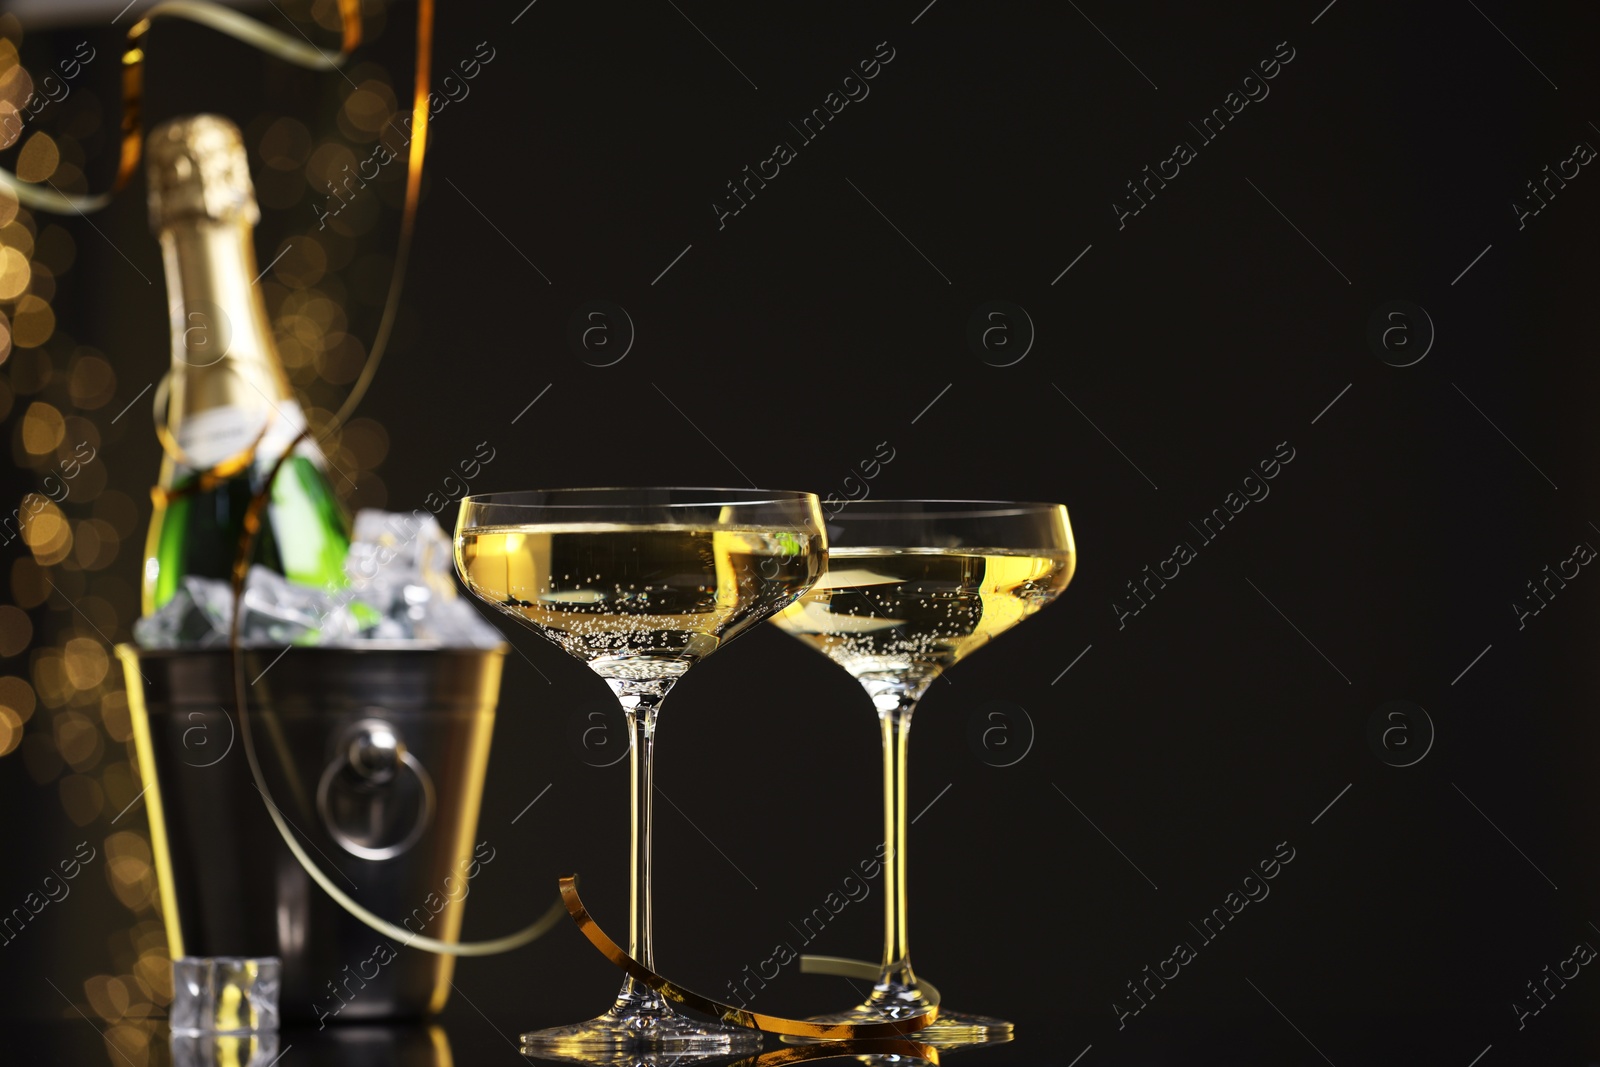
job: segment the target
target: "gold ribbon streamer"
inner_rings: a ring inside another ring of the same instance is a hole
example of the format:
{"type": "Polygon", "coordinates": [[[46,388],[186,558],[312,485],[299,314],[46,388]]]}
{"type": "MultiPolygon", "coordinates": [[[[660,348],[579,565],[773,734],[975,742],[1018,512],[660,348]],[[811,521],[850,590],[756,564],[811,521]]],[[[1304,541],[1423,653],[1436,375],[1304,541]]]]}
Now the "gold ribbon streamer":
{"type": "MultiPolygon", "coordinates": [[[[337,0],[341,19],[341,48],[334,52],[297,39],[210,0],[162,0],[128,30],[122,61],[123,99],[119,164],[112,188],[100,194],[78,195],[25,183],[8,170],[0,167],[0,186],[12,192],[24,206],[37,210],[85,215],[103,209],[132,180],[142,156],[144,131],[143,110],[146,42],[154,20],[175,18],[197,23],[295,65],[316,70],[337,70],[364,39],[359,0],[337,0]]],[[[331,432],[350,417],[371,385],[393,332],[414,230],[431,111],[428,105],[435,0],[418,0],[416,57],[413,92],[412,122],[400,235],[385,304],[362,370],[325,432],[331,432]]],[[[255,446],[203,473],[217,480],[254,463],[255,446]]],[[[158,428],[164,449],[176,459],[178,455],[158,428]]]]}
{"type": "MultiPolygon", "coordinates": [[[[130,29],[123,58],[123,101],[121,157],[112,190],[93,196],[76,196],[23,184],[11,173],[0,168],[0,185],[10,189],[29,207],[52,212],[85,214],[101,209],[131,180],[142,157],[143,128],[144,46],[152,21],[170,16],[199,23],[284,60],[313,69],[336,70],[363,39],[359,0],[338,0],[342,26],[341,51],[333,52],[302,42],[208,0],[164,0],[130,29]]],[[[244,587],[267,500],[283,464],[310,435],[309,427],[303,429],[279,456],[247,507],[232,574],[234,602],[228,641],[233,658],[234,691],[249,769],[282,839],[311,878],[340,905],[371,928],[405,945],[444,955],[473,956],[503,953],[535,940],[558,923],[564,909],[559,899],[534,923],[506,937],[480,942],[449,942],[423,937],[383,919],[348,896],[319,869],[295,838],[267,788],[253,742],[239,633],[244,587]]],[[[392,333],[414,229],[427,137],[434,0],[418,0],[417,43],[410,152],[399,242],[384,311],[361,374],[329,428],[346,420],[367,391],[392,333]]],[[[193,482],[178,490],[151,490],[158,503],[208,489],[253,465],[266,430],[245,450],[197,474],[193,482]]],[[[182,454],[164,425],[157,428],[164,448],[181,460],[182,454]]]]}
{"type": "Polygon", "coordinates": [[[160,509],[176,500],[208,491],[253,466],[257,451],[279,414],[275,411],[245,448],[206,468],[194,460],[181,446],[171,429],[167,413],[170,392],[171,372],[161,378],[153,402],[157,437],[163,449],[173,460],[197,473],[183,486],[170,489],[154,485],[150,491],[153,504],[160,509]]]}
{"type": "Polygon", "coordinates": [[[176,500],[210,491],[253,465],[256,450],[265,434],[265,429],[247,449],[198,474],[181,487],[170,489],[158,485],[151,487],[150,493],[153,504],[158,508],[166,507],[176,500]]]}
{"type": "Polygon", "coordinates": [[[448,942],[423,936],[391,923],[361,905],[336,885],[309,857],[271,797],[255,750],[244,677],[244,650],[238,639],[249,561],[261,526],[263,513],[275,480],[283,466],[311,431],[304,428],[278,457],[262,485],[247,506],[232,575],[233,604],[229,630],[229,647],[232,654],[234,699],[238,711],[245,752],[252,778],[282,839],[309,876],[345,910],[376,931],[407,946],[442,955],[481,956],[507,952],[535,940],[559,923],[564,903],[558,899],[536,922],[503,938],[478,942],[448,942]]]}
{"type": "MultiPolygon", "coordinates": [[[[402,283],[409,258],[421,188],[422,171],[428,134],[432,43],[434,16],[434,0],[418,0],[417,37],[412,116],[412,139],[409,146],[408,166],[399,240],[384,308],[363,368],[345,401],[329,424],[329,432],[349,418],[369,388],[387,347],[399,311],[402,283]]],[[[341,0],[348,40],[350,25],[359,26],[359,0],[341,0]]]]}
{"type": "MultiPolygon", "coordinates": [[[[927,1011],[900,1020],[872,1023],[830,1024],[762,1014],[731,1006],[700,995],[674,983],[642,965],[606,935],[589,914],[578,895],[576,874],[560,878],[562,901],[584,935],[605,957],[631,977],[674,1002],[729,1023],[781,1035],[851,1042],[866,1039],[899,1038],[930,1025],[938,1016],[939,993],[925,982],[921,985],[927,1002],[927,1011]]],[[[826,957],[807,957],[812,961],[821,961],[823,967],[834,963],[863,966],[860,962],[826,957]]],[[[840,973],[823,970],[813,962],[812,973],[840,973]]]]}
{"type": "Polygon", "coordinates": [[[342,37],[340,51],[342,55],[348,55],[360,45],[363,35],[363,26],[360,9],[362,0],[337,0],[341,18],[342,37]]]}
{"type": "Polygon", "coordinates": [[[174,18],[197,23],[295,65],[318,70],[337,70],[362,37],[359,0],[340,0],[339,7],[343,24],[343,40],[340,52],[326,50],[290,36],[210,0],[164,0],[153,7],[128,30],[122,59],[123,83],[122,145],[116,178],[108,191],[92,195],[69,194],[23,182],[12,172],[0,167],[0,185],[12,192],[25,207],[57,213],[87,213],[103,209],[131,181],[142,155],[145,42],[152,24],[157,19],[174,18]]]}

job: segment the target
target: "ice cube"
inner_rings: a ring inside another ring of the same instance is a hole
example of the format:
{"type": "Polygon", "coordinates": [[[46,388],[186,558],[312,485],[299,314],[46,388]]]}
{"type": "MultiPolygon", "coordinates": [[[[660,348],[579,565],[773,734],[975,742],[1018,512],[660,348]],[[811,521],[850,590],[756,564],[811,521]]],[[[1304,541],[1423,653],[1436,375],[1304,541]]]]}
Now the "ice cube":
{"type": "Polygon", "coordinates": [[[458,597],[433,601],[415,627],[413,636],[446,647],[469,647],[483,649],[499,648],[506,643],[501,633],[478,613],[470,603],[458,597]]]}
{"type": "Polygon", "coordinates": [[[359,590],[364,600],[375,605],[403,597],[405,586],[418,586],[435,591],[442,596],[452,596],[455,590],[450,578],[453,558],[453,542],[430,514],[391,513],[368,509],[357,513],[351,548],[346,561],[345,572],[353,588],[359,590]]]}
{"type": "Polygon", "coordinates": [[[450,647],[496,648],[504,643],[498,631],[459,598],[453,576],[453,542],[430,514],[390,513],[368,509],[357,514],[346,572],[354,598],[376,610],[383,620],[354,639],[346,635],[334,635],[330,643],[349,644],[364,639],[409,639],[450,647]]]}
{"type": "Polygon", "coordinates": [[[169,1033],[169,1042],[173,1067],[274,1067],[280,1059],[278,1034],[276,1030],[240,1035],[169,1033]]]}
{"type": "Polygon", "coordinates": [[[324,590],[297,584],[261,566],[254,566],[247,576],[240,626],[240,644],[252,646],[323,643],[358,632],[361,627],[348,603],[324,590]]]}
{"type": "Polygon", "coordinates": [[[156,612],[136,620],[133,629],[135,641],[143,648],[207,647],[226,644],[229,615],[231,611],[232,597],[228,583],[195,577],[184,578],[169,602],[156,612]]]}
{"type": "Polygon", "coordinates": [[[277,957],[182,957],[173,961],[173,998],[170,1010],[170,1029],[177,1034],[244,1034],[277,1029],[280,961],[277,957]]]}
{"type": "MultiPolygon", "coordinates": [[[[240,621],[240,644],[246,646],[275,646],[316,643],[327,636],[354,635],[362,626],[351,609],[326,591],[293,583],[265,567],[255,566],[248,572],[240,621]]],[[[135,640],[143,648],[208,647],[226,646],[232,621],[233,599],[230,582],[188,576],[168,604],[155,613],[138,620],[134,627],[135,640]]]]}
{"type": "MultiPolygon", "coordinates": [[[[415,640],[446,647],[497,648],[504,643],[500,633],[458,595],[453,575],[453,543],[431,515],[362,511],[356,517],[353,540],[345,565],[347,588],[323,589],[299,585],[258,564],[248,573],[240,620],[240,644],[249,647],[322,644],[349,648],[367,641],[415,640]]],[[[233,602],[230,583],[189,576],[166,606],[134,624],[135,641],[143,648],[214,647],[227,645],[233,602]]]]}

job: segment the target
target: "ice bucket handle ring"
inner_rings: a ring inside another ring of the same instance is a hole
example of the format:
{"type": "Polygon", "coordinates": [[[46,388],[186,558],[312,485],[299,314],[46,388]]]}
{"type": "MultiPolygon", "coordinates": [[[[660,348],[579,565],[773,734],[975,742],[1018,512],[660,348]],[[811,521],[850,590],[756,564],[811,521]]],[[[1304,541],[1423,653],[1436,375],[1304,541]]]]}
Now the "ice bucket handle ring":
{"type": "MultiPolygon", "coordinates": [[[[382,718],[370,717],[357,722],[345,731],[339,746],[339,756],[328,765],[320,779],[316,800],[317,809],[326,830],[342,849],[359,858],[371,861],[386,861],[403,855],[417,843],[431,824],[436,809],[436,792],[431,776],[422,764],[410,751],[392,723],[382,718]],[[341,829],[330,799],[333,784],[344,773],[375,794],[396,784],[401,769],[408,769],[417,780],[423,792],[422,806],[410,831],[400,841],[377,847],[363,844],[341,829]]],[[[382,713],[383,709],[373,708],[368,711],[382,713]]]]}
{"type": "MultiPolygon", "coordinates": [[[[250,501],[235,561],[232,585],[233,597],[228,646],[232,662],[234,698],[239,717],[244,749],[251,776],[281,840],[310,878],[347,912],[371,928],[408,946],[445,956],[484,956],[506,952],[536,940],[568,914],[564,902],[559,899],[536,922],[513,934],[487,941],[459,942],[430,938],[396,925],[367,909],[332,881],[307,854],[276,805],[265,782],[253,739],[244,667],[244,649],[240,643],[240,623],[248,561],[260,528],[260,517],[282,466],[300,445],[311,437],[308,426],[280,454],[250,501]]],[[[422,10],[432,11],[432,0],[423,0],[422,10]]]]}
{"type": "MultiPolygon", "coordinates": [[[[232,642],[235,706],[239,709],[240,731],[251,776],[282,841],[309,877],[343,909],[369,927],[405,946],[437,954],[455,956],[484,956],[507,952],[537,939],[568,915],[565,904],[559,899],[534,923],[510,935],[487,941],[459,942],[430,938],[387,921],[361,904],[333,882],[308,855],[278,807],[271,799],[255,748],[248,701],[245,694],[242,648],[236,643],[237,606],[241,599],[236,593],[234,628],[232,642]]],[[[374,744],[358,760],[370,770],[384,765],[380,750],[387,749],[402,766],[399,746],[388,746],[380,736],[367,738],[374,744]]],[[[347,760],[334,762],[336,768],[347,760]]],[[[346,746],[346,760],[351,750],[346,746]]]]}

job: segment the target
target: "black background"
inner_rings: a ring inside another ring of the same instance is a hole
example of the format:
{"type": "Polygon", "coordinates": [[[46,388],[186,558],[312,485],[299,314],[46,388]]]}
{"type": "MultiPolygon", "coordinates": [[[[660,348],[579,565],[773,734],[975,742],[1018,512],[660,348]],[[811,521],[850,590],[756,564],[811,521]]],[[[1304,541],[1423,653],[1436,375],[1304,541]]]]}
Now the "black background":
{"type": "MultiPolygon", "coordinates": [[[[1062,600],[937,683],[916,717],[911,887],[914,957],[951,1006],[1014,1019],[1018,1042],[959,1061],[1093,1063],[1444,1063],[1582,1064],[1600,1058],[1600,979],[1586,970],[1520,1031],[1512,1001],[1583,942],[1600,945],[1593,658],[1600,581],[1584,571],[1521,630],[1511,602],[1581,542],[1597,543],[1593,335],[1600,181],[1585,169],[1520,229],[1511,201],[1581,141],[1600,145],[1600,92],[1592,73],[1600,16],[1582,5],[1308,3],[752,5],[500,1],[442,5],[435,55],[442,67],[488,40],[497,58],[436,124],[400,343],[363,407],[390,429],[389,506],[415,508],[484,439],[497,453],[472,490],[617,484],[748,485],[836,493],[883,441],[896,455],[871,484],[873,496],[1060,500],[1070,507],[1081,556],[1062,600]],[[720,229],[712,203],[885,40],[895,58],[794,162],[720,229]],[[1295,860],[1123,1030],[1111,1003],[1153,966],[1283,841],[1295,860]],[[567,341],[571,316],[592,299],[625,307],[637,337],[620,363],[592,367],[567,341]],[[1369,317],[1396,299],[1422,306],[1437,337],[1420,363],[1395,368],[1368,341],[1369,317]],[[994,299],[1026,308],[1037,336],[1020,362],[969,347],[969,319],[994,299]],[[1190,129],[1282,42],[1295,56],[1209,145],[1190,129]],[[1295,457],[1210,545],[1191,530],[1284,441],[1295,457]],[[1199,155],[1121,229],[1111,204],[1182,139],[1199,155]],[[1112,603],[1184,540],[1200,552],[1140,613],[1119,621],[1112,603]],[[1008,720],[1028,755],[1007,767],[971,739],[997,700],[1027,711],[1008,720]],[[1391,699],[1420,704],[1402,751],[1369,742],[1369,719],[1391,699]]],[[[768,627],[689,674],[665,707],[659,739],[656,950],[661,971],[708,994],[759,961],[881,841],[876,720],[848,676],[768,627]]],[[[512,643],[479,833],[498,853],[473,888],[465,936],[500,935],[548,906],[558,873],[578,870],[602,926],[626,927],[626,770],[588,766],[572,725],[611,700],[602,683],[530,633],[507,632],[512,643]]],[[[461,962],[445,1023],[460,1062],[510,1062],[502,1037],[596,1014],[618,975],[570,928],[513,955],[461,962]]],[[[84,226],[75,331],[114,355],[128,399],[168,358],[157,257],[138,196],[127,196],[97,223],[152,279],[154,292],[84,226]]],[[[263,61],[196,32],[186,62],[151,86],[151,118],[205,108],[253,116],[263,61]]],[[[50,1018],[62,1012],[37,975],[74,990],[93,962],[43,949],[3,971],[10,999],[50,1018]]],[[[791,1014],[843,1006],[853,990],[788,968],[751,1006],[791,1014]]],[[[882,919],[876,886],[809,950],[873,958],[882,919]]],[[[18,852],[53,857],[51,797],[1,764],[8,806],[41,818],[18,852]]],[[[117,482],[137,495],[156,470],[156,446],[131,434],[116,448],[117,482]]],[[[74,944],[74,917],[51,915],[56,945],[74,944]]],[[[409,7],[396,10],[388,44],[404,43],[409,7]]],[[[20,863],[6,900],[32,884],[20,863]]]]}

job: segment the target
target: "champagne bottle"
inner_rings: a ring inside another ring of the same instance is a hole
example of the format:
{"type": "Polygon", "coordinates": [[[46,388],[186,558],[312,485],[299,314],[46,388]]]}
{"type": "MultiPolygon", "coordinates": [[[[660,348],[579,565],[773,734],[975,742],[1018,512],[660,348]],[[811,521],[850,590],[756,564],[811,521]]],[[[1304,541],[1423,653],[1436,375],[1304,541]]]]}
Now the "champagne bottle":
{"type": "MultiPolygon", "coordinates": [[[[306,424],[274,344],[259,287],[252,237],[259,216],[241,134],[231,121],[215,115],[197,115],[169,121],[150,132],[146,151],[151,223],[162,245],[172,336],[172,370],[157,398],[165,396],[164,456],[147,543],[142,591],[143,611],[151,614],[169,601],[187,575],[226,579],[231,575],[249,502],[306,424]]],[[[303,439],[276,475],[251,559],[298,583],[320,587],[344,584],[343,564],[350,538],[349,518],[330,485],[318,449],[303,439]]]]}

